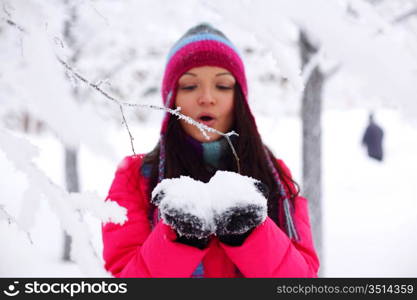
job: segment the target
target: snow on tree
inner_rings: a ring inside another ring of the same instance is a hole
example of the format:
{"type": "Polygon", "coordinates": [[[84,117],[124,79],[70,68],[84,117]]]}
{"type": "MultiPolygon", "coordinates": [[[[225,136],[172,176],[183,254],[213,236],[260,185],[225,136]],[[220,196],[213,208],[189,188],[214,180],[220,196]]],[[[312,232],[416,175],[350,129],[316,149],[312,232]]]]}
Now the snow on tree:
{"type": "Polygon", "coordinates": [[[28,186],[23,196],[20,215],[20,219],[18,225],[28,232],[33,225],[34,219],[40,200],[44,197],[47,199],[50,206],[58,216],[62,227],[73,239],[73,245],[71,249],[71,256],[77,263],[83,273],[89,276],[105,276],[106,274],[103,269],[101,257],[97,253],[91,242],[90,229],[80,216],[88,212],[103,222],[109,221],[121,224],[126,220],[126,209],[111,202],[104,202],[98,196],[93,193],[69,193],[64,190],[55,184],[40,170],[36,166],[32,161],[37,154],[38,150],[26,140],[15,136],[4,130],[0,130],[0,147],[5,153],[9,161],[13,163],[16,169],[24,173],[27,178],[28,186]]]}
{"type": "MultiPolygon", "coordinates": [[[[323,89],[323,107],[395,107],[412,121],[417,108],[415,104],[417,58],[416,23],[413,17],[416,1],[409,0],[400,5],[389,1],[344,0],[340,1],[309,0],[287,1],[265,1],[260,5],[254,1],[163,1],[74,1],[73,5],[78,8],[77,25],[70,29],[78,39],[72,50],[64,38],[65,21],[70,18],[64,1],[16,0],[2,0],[0,11],[0,37],[2,48],[0,55],[0,118],[4,120],[12,113],[28,113],[44,123],[64,145],[71,147],[86,145],[95,153],[114,158],[114,147],[106,140],[106,134],[111,128],[142,122],[159,124],[163,114],[157,109],[145,109],[146,105],[160,105],[159,89],[168,48],[190,27],[202,21],[208,21],[220,28],[241,50],[248,72],[250,101],[256,115],[274,118],[299,113],[304,85],[308,88],[308,80],[317,69],[326,74],[323,89]],[[304,63],[299,56],[299,35],[302,30],[317,49],[317,53],[304,63]],[[121,115],[119,106],[105,97],[102,92],[107,93],[116,99],[136,105],[124,108],[125,116],[121,115]],[[81,74],[103,92],[82,81],[76,74],[81,74]],[[77,64],[70,64],[73,56],[77,56],[77,64]],[[77,90],[77,102],[73,96],[73,89],[77,90]],[[67,62],[70,68],[65,67],[62,62],[67,62]]],[[[24,197],[30,215],[35,213],[40,197],[25,197],[34,194],[59,195],[69,201],[76,201],[56,186],[44,184],[41,188],[31,184],[24,197]]],[[[29,158],[20,162],[22,169],[32,173],[31,180],[47,182],[46,176],[33,169],[29,158]]],[[[17,150],[0,140],[2,152],[10,154],[17,150]]],[[[13,217],[7,211],[7,206],[2,206],[1,215],[10,221],[13,217]]],[[[80,253],[77,258],[96,263],[91,252],[84,259],[80,253]]],[[[19,154],[32,148],[23,141],[19,154]]],[[[13,140],[11,135],[2,131],[2,139],[13,140]]],[[[86,245],[88,238],[77,236],[77,240],[86,245]]],[[[79,199],[89,202],[90,196],[81,194],[79,199]]],[[[287,156],[279,149],[274,149],[277,156],[287,156]]],[[[20,228],[27,231],[31,226],[19,223],[20,228]]],[[[2,126],[14,127],[10,122],[3,121],[2,126]]],[[[131,131],[134,138],[142,133],[131,131]]],[[[140,141],[132,140],[132,147],[140,141]]],[[[66,212],[58,214],[65,219],[66,212]]],[[[311,163],[311,159],[306,159],[305,164],[311,163]]],[[[131,142],[126,136],[126,145],[131,142]]]]}

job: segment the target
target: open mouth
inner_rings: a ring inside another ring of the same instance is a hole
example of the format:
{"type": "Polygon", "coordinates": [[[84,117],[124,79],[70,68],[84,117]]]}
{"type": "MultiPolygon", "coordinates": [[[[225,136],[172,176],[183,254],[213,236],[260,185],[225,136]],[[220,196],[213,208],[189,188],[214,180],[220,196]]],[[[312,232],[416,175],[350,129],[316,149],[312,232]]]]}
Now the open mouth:
{"type": "Polygon", "coordinates": [[[200,117],[200,120],[203,121],[209,121],[213,120],[213,118],[209,116],[204,116],[200,117]]]}
{"type": "Polygon", "coordinates": [[[205,124],[203,125],[211,126],[213,125],[216,119],[213,116],[209,115],[202,114],[202,115],[198,117],[198,120],[199,122],[205,124]]]}

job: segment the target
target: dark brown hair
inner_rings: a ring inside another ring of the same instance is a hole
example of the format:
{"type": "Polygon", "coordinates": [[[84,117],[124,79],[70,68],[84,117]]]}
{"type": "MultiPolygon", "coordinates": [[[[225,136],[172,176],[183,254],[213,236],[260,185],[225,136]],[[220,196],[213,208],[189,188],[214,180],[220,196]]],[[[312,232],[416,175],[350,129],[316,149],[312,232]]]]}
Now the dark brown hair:
{"type": "MultiPolygon", "coordinates": [[[[283,199],[281,199],[279,188],[269,167],[262,141],[251,113],[248,104],[245,100],[240,88],[236,83],[234,97],[234,124],[232,129],[240,135],[232,140],[233,144],[240,161],[241,174],[246,175],[261,181],[269,188],[268,207],[268,216],[280,227],[284,230],[284,224],[280,216],[281,203],[283,199]]],[[[168,125],[166,135],[166,162],[164,178],[175,178],[181,175],[185,175],[207,183],[218,169],[237,172],[236,162],[231,150],[223,156],[220,167],[216,169],[208,167],[205,163],[201,154],[184,139],[186,134],[183,130],[177,118],[171,116],[168,125]]],[[[159,141],[155,148],[144,157],[143,165],[148,164],[151,166],[150,178],[150,185],[148,191],[148,196],[150,200],[152,191],[158,182],[158,170],[160,146],[159,141]]],[[[299,185],[283,170],[270,150],[266,148],[270,156],[274,166],[286,188],[287,194],[290,201],[294,201],[299,192],[299,185]],[[295,189],[290,187],[294,183],[295,189]]],[[[149,215],[151,222],[155,207],[151,203],[150,208],[149,215]]]]}

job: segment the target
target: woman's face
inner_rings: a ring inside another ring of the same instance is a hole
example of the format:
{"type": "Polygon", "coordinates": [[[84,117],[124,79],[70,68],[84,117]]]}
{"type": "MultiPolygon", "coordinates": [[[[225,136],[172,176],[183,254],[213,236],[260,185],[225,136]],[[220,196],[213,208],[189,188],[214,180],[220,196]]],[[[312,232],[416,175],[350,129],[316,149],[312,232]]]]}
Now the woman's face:
{"type": "MultiPolygon", "coordinates": [[[[175,103],[177,107],[181,107],[181,113],[195,120],[219,131],[225,133],[231,129],[233,122],[234,88],[236,81],[232,74],[227,70],[219,67],[207,66],[192,68],[182,75],[178,82],[178,88],[175,103]]],[[[181,126],[186,133],[195,139],[201,142],[213,141],[219,139],[221,136],[213,132],[207,132],[211,140],[207,140],[197,127],[188,123],[184,120],[180,120],[181,126]]]]}

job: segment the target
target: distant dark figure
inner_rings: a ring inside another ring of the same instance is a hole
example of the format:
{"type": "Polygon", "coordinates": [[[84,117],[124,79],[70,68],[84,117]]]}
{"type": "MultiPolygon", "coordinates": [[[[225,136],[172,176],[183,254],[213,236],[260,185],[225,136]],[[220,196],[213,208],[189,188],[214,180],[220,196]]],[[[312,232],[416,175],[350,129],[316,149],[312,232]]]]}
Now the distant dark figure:
{"type": "Polygon", "coordinates": [[[370,113],[369,118],[369,123],[366,129],[362,140],[362,144],[367,147],[368,156],[375,159],[379,161],[383,161],[383,155],[382,142],[384,133],[381,127],[376,124],[372,113],[370,113]]]}

